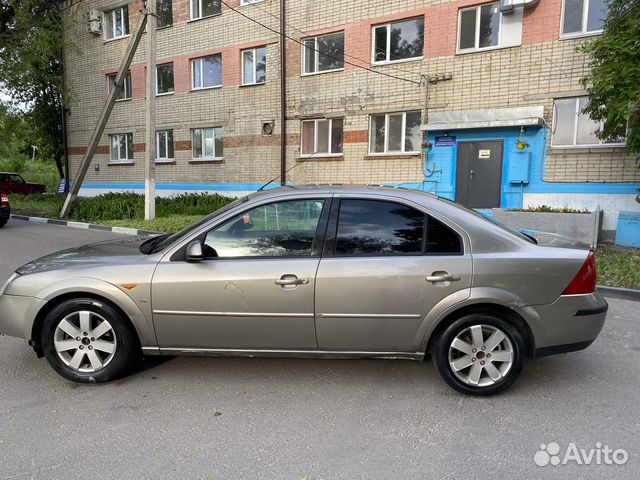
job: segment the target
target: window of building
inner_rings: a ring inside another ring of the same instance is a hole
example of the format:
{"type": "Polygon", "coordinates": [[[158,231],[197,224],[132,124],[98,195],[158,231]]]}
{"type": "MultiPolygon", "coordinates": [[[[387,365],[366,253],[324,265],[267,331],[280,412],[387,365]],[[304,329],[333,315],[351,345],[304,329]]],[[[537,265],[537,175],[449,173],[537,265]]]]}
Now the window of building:
{"type": "Polygon", "coordinates": [[[241,0],[240,5],[249,5],[261,2],[265,0],[241,0]]]}
{"type": "Polygon", "coordinates": [[[424,17],[400,21],[374,27],[373,32],[373,63],[384,63],[418,59],[423,57],[424,38],[424,17]]]}
{"type": "Polygon", "coordinates": [[[156,91],[157,95],[163,95],[170,94],[174,92],[174,68],[173,63],[168,63],[166,64],[158,65],[156,68],[157,76],[156,74],[157,80],[156,91]]]}
{"type": "Polygon", "coordinates": [[[522,40],[522,30],[523,8],[516,8],[507,15],[503,15],[499,9],[500,3],[493,3],[459,10],[458,33],[458,52],[466,52],[520,45],[522,40]]]}
{"type": "Polygon", "coordinates": [[[174,158],[174,150],[173,131],[171,130],[156,131],[156,162],[160,163],[165,162],[173,162],[174,158]]]}
{"type": "Polygon", "coordinates": [[[192,156],[194,160],[222,160],[223,156],[223,127],[215,127],[213,128],[204,128],[192,130],[192,156]]]}
{"type": "Polygon", "coordinates": [[[266,47],[260,47],[242,51],[243,73],[243,85],[249,85],[262,84],[266,82],[266,47]]]}
{"type": "Polygon", "coordinates": [[[343,124],[344,122],[342,118],[335,118],[333,119],[328,119],[306,120],[302,122],[302,155],[307,156],[320,154],[327,155],[341,155],[343,151],[343,124]]]}
{"type": "MultiPolygon", "coordinates": [[[[132,98],[132,92],[131,75],[129,71],[124,79],[122,88],[119,94],[116,99],[118,101],[127,100],[132,98]]],[[[114,88],[117,75],[116,73],[107,75],[108,87],[108,93],[110,94],[114,88]]]]}
{"type": "Polygon", "coordinates": [[[173,19],[172,0],[157,0],[156,4],[157,14],[157,28],[162,28],[167,27],[173,25],[173,19]]]}
{"type": "Polygon", "coordinates": [[[221,13],[221,0],[190,0],[191,4],[191,20],[194,20],[211,16],[216,15],[221,13]]]}
{"type": "Polygon", "coordinates": [[[193,83],[193,89],[202,89],[222,86],[222,57],[220,53],[215,55],[196,59],[192,61],[193,83]]]}
{"type": "Polygon", "coordinates": [[[323,73],[340,70],[344,68],[344,31],[305,39],[303,41],[304,46],[303,51],[303,74],[310,74],[323,73]]]}
{"type": "Polygon", "coordinates": [[[104,12],[105,24],[105,35],[107,39],[114,39],[123,37],[129,34],[129,23],[128,6],[126,5],[115,9],[104,12]]]}
{"type": "Polygon", "coordinates": [[[587,105],[588,101],[588,97],[578,97],[576,98],[558,99],[554,101],[553,137],[552,142],[554,147],[598,146],[603,145],[624,145],[624,131],[619,137],[608,142],[604,142],[597,137],[597,133],[602,129],[604,123],[592,120],[587,114],[581,112],[587,105]]]}
{"type": "Polygon", "coordinates": [[[305,200],[285,201],[258,207],[240,215],[209,232],[204,241],[203,250],[206,257],[220,257],[224,258],[253,257],[311,256],[313,243],[324,204],[324,200],[314,199],[305,200]]]}
{"type": "Polygon", "coordinates": [[[412,154],[420,152],[421,136],[420,128],[421,116],[421,111],[412,111],[386,114],[372,115],[370,122],[370,154],[403,154],[407,153],[412,154]]]}
{"type": "Polygon", "coordinates": [[[116,134],[110,135],[110,163],[129,163],[133,161],[133,133],[125,133],[123,134],[116,134]]]}
{"type": "Polygon", "coordinates": [[[562,35],[565,36],[601,33],[608,13],[608,5],[606,0],[564,0],[563,6],[562,23],[562,35]]]}

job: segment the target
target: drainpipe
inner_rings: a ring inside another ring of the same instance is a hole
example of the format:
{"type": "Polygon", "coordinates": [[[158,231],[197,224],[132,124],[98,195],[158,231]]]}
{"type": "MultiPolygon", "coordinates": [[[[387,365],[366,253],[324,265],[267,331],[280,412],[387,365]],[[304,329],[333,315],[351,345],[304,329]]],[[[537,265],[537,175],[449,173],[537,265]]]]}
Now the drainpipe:
{"type": "Polygon", "coordinates": [[[281,89],[280,94],[281,112],[280,110],[281,122],[281,138],[280,151],[281,171],[280,175],[281,181],[281,185],[286,185],[286,175],[287,171],[286,154],[286,116],[287,110],[286,87],[286,47],[285,26],[286,28],[285,15],[286,11],[285,4],[285,0],[280,0],[280,85],[281,89]]]}

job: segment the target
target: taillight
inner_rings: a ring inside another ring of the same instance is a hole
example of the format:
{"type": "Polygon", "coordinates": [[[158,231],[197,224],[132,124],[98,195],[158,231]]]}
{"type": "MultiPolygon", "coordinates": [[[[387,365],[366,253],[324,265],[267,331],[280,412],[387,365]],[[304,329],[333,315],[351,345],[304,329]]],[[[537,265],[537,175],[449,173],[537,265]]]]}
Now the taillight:
{"type": "Polygon", "coordinates": [[[2,194],[1,196],[0,194],[0,203],[2,206],[6,206],[9,205],[9,199],[7,195],[2,194]]]}
{"type": "Polygon", "coordinates": [[[561,295],[574,295],[595,293],[596,287],[596,263],[595,252],[591,250],[585,262],[578,273],[564,291],[561,295]]]}

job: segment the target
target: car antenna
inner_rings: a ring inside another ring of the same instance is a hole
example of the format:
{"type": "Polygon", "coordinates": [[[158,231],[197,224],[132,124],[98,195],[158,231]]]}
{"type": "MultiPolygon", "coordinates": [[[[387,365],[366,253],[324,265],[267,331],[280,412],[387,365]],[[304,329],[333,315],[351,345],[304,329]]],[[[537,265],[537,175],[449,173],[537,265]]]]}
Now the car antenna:
{"type": "MultiPolygon", "coordinates": [[[[268,186],[281,177],[282,174],[280,174],[266,183],[266,184],[262,185],[257,191],[262,191],[268,186]]],[[[288,173],[297,167],[305,161],[307,159],[301,159],[297,161],[295,165],[285,171],[285,174],[288,173]]],[[[311,158],[312,156],[308,157],[311,158]]]]}

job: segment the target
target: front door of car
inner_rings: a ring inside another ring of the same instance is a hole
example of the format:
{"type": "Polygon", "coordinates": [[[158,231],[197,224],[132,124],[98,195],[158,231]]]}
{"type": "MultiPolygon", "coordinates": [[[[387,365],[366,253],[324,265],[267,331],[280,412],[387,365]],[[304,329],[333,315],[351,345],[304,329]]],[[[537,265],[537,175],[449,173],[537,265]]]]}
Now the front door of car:
{"type": "Polygon", "coordinates": [[[164,349],[232,349],[265,350],[317,349],[314,320],[315,275],[319,264],[320,244],[328,213],[329,199],[313,198],[277,202],[257,207],[236,216],[199,237],[205,257],[201,262],[189,263],[183,258],[160,262],[153,277],[152,288],[153,317],[159,346],[164,349]]]}
{"type": "Polygon", "coordinates": [[[320,350],[383,352],[416,352],[421,344],[423,331],[421,327],[427,313],[442,300],[457,293],[466,299],[471,283],[472,265],[470,253],[464,251],[464,243],[459,233],[441,221],[415,207],[393,200],[385,201],[362,198],[336,198],[333,203],[324,251],[316,279],[316,319],[318,346],[320,350]]]}

